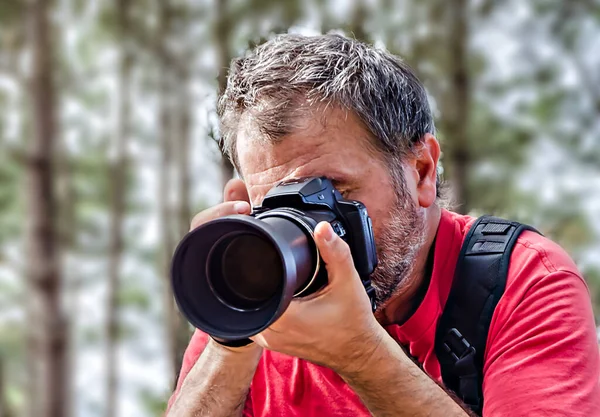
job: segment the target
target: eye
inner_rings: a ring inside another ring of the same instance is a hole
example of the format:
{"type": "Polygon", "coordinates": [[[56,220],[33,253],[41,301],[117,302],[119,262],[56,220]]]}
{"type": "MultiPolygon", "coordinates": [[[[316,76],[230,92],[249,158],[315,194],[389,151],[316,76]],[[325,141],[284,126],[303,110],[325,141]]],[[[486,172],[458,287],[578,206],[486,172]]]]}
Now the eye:
{"type": "Polygon", "coordinates": [[[348,197],[353,191],[353,190],[348,181],[348,180],[340,178],[327,177],[331,182],[334,187],[335,187],[337,191],[339,191],[343,198],[348,199],[348,197]]]}
{"type": "Polygon", "coordinates": [[[332,182],[332,183],[337,190],[339,191],[342,196],[342,197],[347,198],[351,191],[347,186],[338,183],[332,182]]]}

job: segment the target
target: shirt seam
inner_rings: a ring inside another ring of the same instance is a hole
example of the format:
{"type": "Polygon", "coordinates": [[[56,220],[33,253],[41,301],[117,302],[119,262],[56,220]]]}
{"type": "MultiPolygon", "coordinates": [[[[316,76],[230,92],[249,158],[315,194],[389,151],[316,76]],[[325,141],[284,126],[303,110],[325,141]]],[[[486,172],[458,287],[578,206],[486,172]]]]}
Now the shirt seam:
{"type": "Polygon", "coordinates": [[[551,262],[545,249],[540,247],[536,244],[526,240],[522,241],[523,240],[517,240],[516,244],[523,246],[528,249],[535,251],[538,255],[542,263],[545,267],[548,273],[552,273],[560,270],[551,262]]]}

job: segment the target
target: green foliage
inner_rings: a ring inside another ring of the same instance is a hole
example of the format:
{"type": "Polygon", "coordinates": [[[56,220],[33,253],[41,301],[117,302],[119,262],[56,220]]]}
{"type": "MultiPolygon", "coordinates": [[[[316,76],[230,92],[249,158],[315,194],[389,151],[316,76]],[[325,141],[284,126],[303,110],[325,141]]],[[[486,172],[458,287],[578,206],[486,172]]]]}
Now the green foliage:
{"type": "MultiPolygon", "coordinates": [[[[589,267],[591,268],[587,268],[583,271],[584,277],[588,285],[593,304],[595,306],[600,306],[600,268],[589,267]]],[[[600,325],[600,309],[596,309],[595,312],[596,321],[597,325],[600,325]]]]}
{"type": "Polygon", "coordinates": [[[22,209],[22,202],[20,197],[19,188],[21,183],[22,167],[15,159],[11,153],[7,148],[0,145],[0,213],[4,213],[0,218],[0,247],[6,241],[21,233],[21,225],[19,221],[19,217],[22,209]],[[4,148],[4,153],[1,149],[4,148]]]}
{"type": "Polygon", "coordinates": [[[148,292],[145,289],[133,286],[134,285],[127,285],[127,283],[132,282],[125,277],[124,278],[125,285],[122,286],[118,295],[118,304],[122,307],[135,308],[144,311],[149,309],[151,301],[150,301],[148,292]]]}
{"type": "Polygon", "coordinates": [[[22,41],[23,33],[23,28],[21,24],[24,18],[26,3],[21,0],[3,0],[0,4],[0,51],[4,49],[9,49],[11,50],[19,46],[22,41]]]}
{"type": "Polygon", "coordinates": [[[142,390],[139,396],[144,408],[146,412],[149,417],[159,417],[163,416],[166,409],[168,400],[170,397],[170,391],[162,395],[158,395],[148,390],[142,390]]]}
{"type": "MultiPolygon", "coordinates": [[[[24,335],[22,322],[14,321],[4,321],[0,326],[0,357],[2,358],[4,375],[2,376],[6,385],[6,390],[5,394],[8,408],[16,412],[22,409],[26,400],[23,390],[25,383],[24,376],[22,371],[26,365],[25,353],[23,348],[24,344],[24,335]]],[[[0,305],[1,312],[7,310],[0,305]]]]}

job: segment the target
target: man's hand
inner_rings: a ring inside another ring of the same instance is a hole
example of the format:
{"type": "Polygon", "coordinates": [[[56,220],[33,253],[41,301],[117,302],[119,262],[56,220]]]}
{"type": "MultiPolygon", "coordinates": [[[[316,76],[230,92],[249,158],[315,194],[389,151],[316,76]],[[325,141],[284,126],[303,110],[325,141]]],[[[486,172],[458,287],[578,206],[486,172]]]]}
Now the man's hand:
{"type": "Polygon", "coordinates": [[[250,214],[251,210],[250,202],[247,190],[243,181],[239,179],[230,179],[226,185],[224,191],[224,202],[209,208],[195,215],[191,222],[190,231],[195,229],[201,225],[208,222],[224,216],[238,214],[250,214]]]}
{"type": "MultiPolygon", "coordinates": [[[[197,361],[184,380],[175,396],[174,402],[168,411],[167,416],[182,417],[188,416],[198,417],[202,416],[219,417],[241,416],[248,393],[251,382],[262,353],[262,347],[256,344],[236,348],[224,346],[210,340],[197,361]]],[[[192,230],[207,222],[223,216],[235,214],[249,214],[251,209],[248,195],[245,185],[241,180],[233,179],[228,182],[224,191],[224,202],[201,212],[194,217],[191,223],[192,230]]]]}
{"type": "Polygon", "coordinates": [[[329,281],[326,287],[314,294],[307,297],[294,299],[283,315],[266,330],[251,338],[258,344],[268,349],[304,359],[330,368],[339,373],[361,365],[375,349],[386,332],[378,323],[372,313],[370,301],[354,266],[349,246],[334,233],[329,223],[323,222],[316,227],[314,234],[316,244],[326,265],[329,281]]]}
{"type": "MultiPolygon", "coordinates": [[[[250,214],[251,209],[249,196],[244,182],[239,179],[230,179],[227,183],[224,189],[223,198],[224,202],[216,205],[200,212],[194,216],[191,222],[190,231],[195,229],[203,224],[221,217],[237,214],[250,214]]],[[[244,351],[262,349],[261,347],[254,345],[246,349],[241,349],[233,347],[228,347],[221,345],[224,348],[233,351],[246,350],[244,351]]]]}

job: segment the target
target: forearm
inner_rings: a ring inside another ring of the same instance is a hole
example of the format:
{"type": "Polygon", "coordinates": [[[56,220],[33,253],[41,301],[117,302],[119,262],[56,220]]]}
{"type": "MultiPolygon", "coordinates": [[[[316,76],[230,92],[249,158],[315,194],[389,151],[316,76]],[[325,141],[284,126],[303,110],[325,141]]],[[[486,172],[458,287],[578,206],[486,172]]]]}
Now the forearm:
{"type": "Polygon", "coordinates": [[[226,416],[241,416],[250,385],[262,352],[262,348],[252,345],[234,350],[230,350],[219,345],[211,340],[183,383],[179,394],[166,417],[194,417],[209,416],[213,417],[226,416]]]}
{"type": "Polygon", "coordinates": [[[382,333],[377,336],[375,344],[367,356],[356,366],[351,366],[337,372],[351,386],[374,417],[421,416],[465,417],[470,415],[446,392],[413,362],[402,349],[382,328],[382,333]]]}

